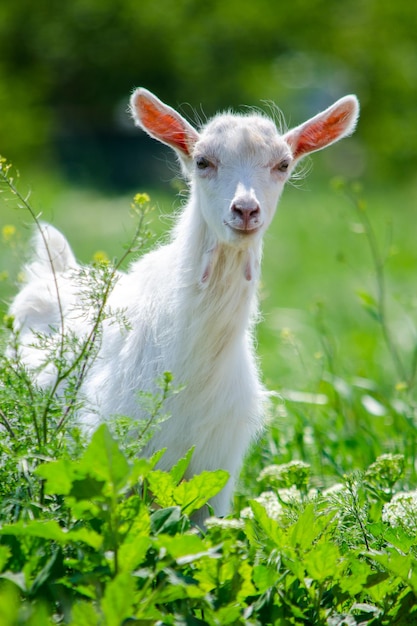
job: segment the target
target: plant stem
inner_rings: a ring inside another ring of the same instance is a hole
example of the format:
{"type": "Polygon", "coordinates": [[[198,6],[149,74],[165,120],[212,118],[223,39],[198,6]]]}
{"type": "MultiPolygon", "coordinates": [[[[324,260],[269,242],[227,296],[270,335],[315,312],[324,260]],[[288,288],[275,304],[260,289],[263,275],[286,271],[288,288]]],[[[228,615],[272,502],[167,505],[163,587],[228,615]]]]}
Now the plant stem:
{"type": "Polygon", "coordinates": [[[357,214],[364,228],[368,242],[375,270],[377,297],[376,297],[378,317],[385,342],[393,360],[398,375],[401,381],[409,382],[409,378],[398,350],[392,338],[389,328],[387,319],[386,302],[385,265],[386,259],[381,256],[376,236],[367,212],[363,209],[361,201],[354,196],[348,195],[354,206],[357,214]]]}

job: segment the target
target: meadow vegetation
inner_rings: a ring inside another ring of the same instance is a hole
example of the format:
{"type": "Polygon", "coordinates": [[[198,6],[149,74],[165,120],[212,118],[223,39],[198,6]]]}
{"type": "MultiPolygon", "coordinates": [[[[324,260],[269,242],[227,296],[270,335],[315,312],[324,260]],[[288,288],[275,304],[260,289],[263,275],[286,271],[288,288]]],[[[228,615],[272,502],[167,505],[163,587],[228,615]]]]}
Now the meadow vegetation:
{"type": "Polygon", "coordinates": [[[150,409],[142,440],[129,442],[129,417],[99,428],[88,442],[75,423],[80,382],[100,340],[100,325],[107,314],[106,299],[115,266],[127,263],[131,250],[140,255],[150,244],[146,222],[150,221],[155,240],[164,237],[173,213],[172,191],[150,193],[156,208],[149,214],[146,197],[102,197],[86,189],[68,189],[58,180],[34,176],[30,198],[22,180],[3,161],[1,170],[0,257],[2,316],[0,371],[0,622],[3,626],[69,624],[75,626],[120,626],[126,624],[370,625],[417,624],[417,502],[416,479],[417,429],[416,398],[417,370],[416,307],[414,277],[417,255],[412,237],[416,190],[410,185],[401,189],[363,188],[356,182],[305,180],[298,189],[287,188],[274,223],[266,238],[261,289],[263,316],[258,329],[259,353],[266,383],[272,392],[268,424],[263,437],[252,445],[236,492],[233,513],[226,519],[211,518],[203,532],[192,526],[188,516],[222,487],[226,478],[221,470],[182,481],[192,451],[167,474],[155,468],[159,456],[144,460],[139,453],[146,437],[164,416],[164,398],[175,391],[175,379],[167,372],[156,397],[140,398],[150,409]],[[72,337],[63,337],[64,350],[58,353],[41,335],[47,357],[57,362],[59,374],[69,382],[64,398],[37,388],[12,349],[5,355],[5,343],[13,343],[6,303],[15,288],[30,233],[40,213],[66,233],[80,259],[93,267],[92,278],[82,284],[87,296],[96,303],[96,327],[89,345],[75,345],[72,337]]]}

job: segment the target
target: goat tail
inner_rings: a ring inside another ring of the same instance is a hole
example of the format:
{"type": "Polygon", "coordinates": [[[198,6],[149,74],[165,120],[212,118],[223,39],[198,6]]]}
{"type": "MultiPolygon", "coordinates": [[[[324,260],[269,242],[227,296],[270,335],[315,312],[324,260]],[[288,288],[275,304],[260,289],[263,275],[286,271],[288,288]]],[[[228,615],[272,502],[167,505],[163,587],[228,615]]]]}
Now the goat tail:
{"type": "Polygon", "coordinates": [[[34,252],[31,261],[26,265],[25,269],[26,279],[29,280],[49,277],[53,274],[60,274],[78,266],[76,260],[69,244],[61,232],[49,224],[41,223],[39,228],[35,234],[33,240],[33,248],[34,252]]]}

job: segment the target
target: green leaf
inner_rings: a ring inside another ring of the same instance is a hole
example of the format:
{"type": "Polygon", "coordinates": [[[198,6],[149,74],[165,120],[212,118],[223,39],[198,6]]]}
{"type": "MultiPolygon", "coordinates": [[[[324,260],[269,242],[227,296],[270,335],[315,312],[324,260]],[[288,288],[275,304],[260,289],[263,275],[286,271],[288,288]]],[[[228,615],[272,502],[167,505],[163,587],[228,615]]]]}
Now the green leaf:
{"type": "Polygon", "coordinates": [[[335,544],[327,543],[319,543],[313,547],[313,549],[304,556],[304,565],[309,575],[315,580],[321,582],[328,578],[337,579],[340,568],[340,562],[341,556],[337,547],[335,544]]]}
{"type": "Polygon", "coordinates": [[[207,501],[218,493],[224,487],[227,482],[229,477],[228,473],[223,470],[218,470],[211,472],[204,472],[191,478],[189,481],[183,481],[177,486],[172,475],[160,470],[155,470],[149,474],[148,478],[149,486],[154,496],[156,501],[161,507],[165,508],[177,505],[180,506],[183,512],[189,515],[203,506],[207,501]]]}
{"type": "Polygon", "coordinates": [[[389,550],[388,553],[378,554],[373,553],[369,555],[374,560],[385,567],[387,571],[397,576],[406,584],[411,588],[414,593],[417,593],[417,560],[411,555],[404,555],[399,553],[395,550],[389,550]]]}
{"type": "Polygon", "coordinates": [[[195,476],[188,481],[184,481],[176,487],[174,496],[178,505],[181,506],[183,512],[189,515],[200,508],[221,491],[229,479],[229,474],[223,470],[217,470],[211,472],[207,471],[195,476]]]}
{"type": "Polygon", "coordinates": [[[21,603],[16,587],[2,581],[0,588],[0,624],[3,626],[15,626],[18,622],[18,614],[19,606],[21,603]]]}
{"type": "Polygon", "coordinates": [[[22,520],[16,523],[3,526],[0,530],[0,535],[7,535],[27,537],[35,537],[49,541],[54,541],[62,544],[66,544],[72,541],[76,542],[80,541],[94,548],[98,548],[102,542],[102,537],[93,531],[81,528],[76,530],[68,531],[60,526],[56,521],[52,520],[40,521],[42,520],[35,520],[24,523],[22,520]]]}
{"type": "Polygon", "coordinates": [[[258,590],[261,594],[264,593],[275,585],[277,578],[277,572],[275,567],[269,567],[265,565],[261,564],[257,565],[253,568],[252,578],[258,590]]]}
{"type": "Polygon", "coordinates": [[[270,518],[264,506],[255,500],[249,501],[249,503],[254,515],[254,520],[258,523],[269,539],[271,539],[275,545],[280,547],[284,545],[285,543],[284,535],[282,529],[278,525],[277,521],[270,518]]]}
{"type": "Polygon", "coordinates": [[[93,605],[89,603],[85,602],[75,602],[72,607],[71,615],[71,619],[70,626],[97,626],[101,623],[101,619],[97,613],[93,605]]]}
{"type": "Polygon", "coordinates": [[[140,567],[145,559],[147,552],[152,544],[151,538],[148,536],[143,536],[135,538],[135,541],[130,541],[122,544],[119,550],[118,558],[119,562],[119,568],[120,572],[131,572],[135,569],[140,567]]]}
{"type": "Polygon", "coordinates": [[[312,546],[314,540],[318,533],[315,521],[314,506],[310,503],[302,513],[297,521],[292,528],[290,533],[291,545],[297,548],[303,552],[312,546]]]}
{"type": "Polygon", "coordinates": [[[176,485],[183,479],[185,472],[188,467],[194,452],[194,447],[192,447],[183,458],[178,461],[176,465],[173,466],[169,473],[172,477],[173,481],[176,485]]]}
{"type": "Polygon", "coordinates": [[[179,507],[168,507],[170,508],[160,509],[154,512],[151,516],[151,530],[153,534],[163,533],[175,535],[178,531],[181,523],[181,511],[179,507]]]}
{"type": "Polygon", "coordinates": [[[46,481],[45,493],[50,494],[66,495],[70,493],[75,473],[75,469],[77,466],[77,462],[64,459],[58,460],[43,464],[36,468],[35,473],[45,479],[46,481]]]}
{"type": "Polygon", "coordinates": [[[161,470],[154,470],[149,474],[147,479],[148,481],[149,487],[159,506],[165,508],[177,505],[177,502],[174,496],[174,492],[176,487],[175,483],[171,475],[161,470]]]}
{"type": "Polygon", "coordinates": [[[135,593],[135,582],[133,577],[128,572],[123,572],[117,576],[107,584],[101,605],[105,619],[106,626],[119,626],[130,617],[133,617],[133,609],[135,593]]]}
{"type": "Polygon", "coordinates": [[[117,491],[126,485],[130,472],[130,467],[127,460],[120,450],[118,445],[111,435],[109,430],[106,424],[102,424],[95,432],[87,449],[80,461],[80,467],[85,473],[111,484],[113,490],[117,491]]]}
{"type": "Polygon", "coordinates": [[[305,509],[301,514],[299,518],[292,528],[289,534],[292,546],[302,551],[303,552],[309,549],[313,544],[313,543],[324,531],[329,532],[333,526],[332,521],[335,517],[334,513],[327,515],[317,515],[315,512],[313,503],[307,505],[305,509]]]}
{"type": "Polygon", "coordinates": [[[9,559],[11,554],[11,549],[7,546],[2,546],[4,545],[0,546],[0,571],[4,571],[3,570],[7,563],[9,559]]]}
{"type": "Polygon", "coordinates": [[[163,535],[159,536],[156,545],[160,548],[164,548],[170,556],[176,560],[181,565],[192,562],[199,559],[204,556],[211,555],[217,555],[215,550],[208,549],[203,540],[197,535],[186,534],[181,536],[182,535],[171,536],[163,535]]]}
{"type": "Polygon", "coordinates": [[[96,478],[89,476],[84,477],[86,478],[77,479],[73,480],[70,491],[68,495],[76,500],[89,500],[104,495],[104,492],[106,484],[104,480],[97,480],[96,478]]]}
{"type": "Polygon", "coordinates": [[[69,531],[66,536],[70,541],[77,542],[82,542],[96,550],[100,548],[103,542],[103,536],[94,531],[86,528],[80,528],[69,531]]]}
{"type": "Polygon", "coordinates": [[[60,542],[67,541],[68,535],[55,520],[51,520],[43,521],[35,520],[25,523],[22,521],[3,526],[0,530],[0,535],[7,535],[29,537],[36,537],[48,540],[60,542]]]}

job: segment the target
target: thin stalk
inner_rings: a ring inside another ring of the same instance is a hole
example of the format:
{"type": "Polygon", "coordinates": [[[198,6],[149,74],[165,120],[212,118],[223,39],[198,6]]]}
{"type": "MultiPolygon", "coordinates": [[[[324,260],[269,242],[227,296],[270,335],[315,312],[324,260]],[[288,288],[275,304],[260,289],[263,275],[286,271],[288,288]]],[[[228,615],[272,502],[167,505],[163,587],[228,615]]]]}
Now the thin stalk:
{"type": "Polygon", "coordinates": [[[0,421],[1,421],[8,432],[13,439],[16,439],[16,435],[8,419],[2,409],[0,407],[0,421]]]}
{"type": "Polygon", "coordinates": [[[368,242],[375,271],[376,279],[376,289],[377,293],[376,300],[378,317],[385,342],[393,360],[397,373],[401,380],[409,383],[407,372],[405,368],[396,345],[393,340],[389,330],[387,318],[385,272],[385,267],[386,259],[382,257],[374,230],[366,211],[362,208],[360,200],[354,197],[349,196],[355,208],[357,214],[364,228],[368,242]]]}
{"type": "MultiPolygon", "coordinates": [[[[38,216],[33,209],[29,201],[29,196],[26,197],[22,195],[9,174],[10,164],[5,164],[5,160],[0,160],[0,177],[6,184],[12,193],[29,213],[36,227],[42,238],[44,246],[46,251],[52,274],[55,293],[57,301],[59,319],[61,329],[60,336],[59,363],[61,364],[64,351],[65,341],[65,323],[57,276],[51,252],[43,229],[38,216]]],[[[41,425],[42,423],[42,435],[43,443],[46,444],[48,431],[47,421],[47,417],[54,393],[56,392],[56,384],[49,395],[42,416],[41,425]]]]}
{"type": "Polygon", "coordinates": [[[142,211],[136,228],[130,244],[124,253],[115,265],[108,279],[94,323],[88,335],[78,356],[64,372],[62,372],[55,385],[55,392],[60,383],[64,380],[81,364],[81,368],[77,377],[71,400],[67,405],[59,422],[55,430],[55,435],[60,432],[72,410],[75,404],[77,396],[89,367],[91,365],[90,360],[91,355],[99,334],[99,329],[104,317],[105,311],[110,294],[113,288],[117,273],[124,262],[132,252],[140,236],[142,230],[146,212],[142,211]]]}

